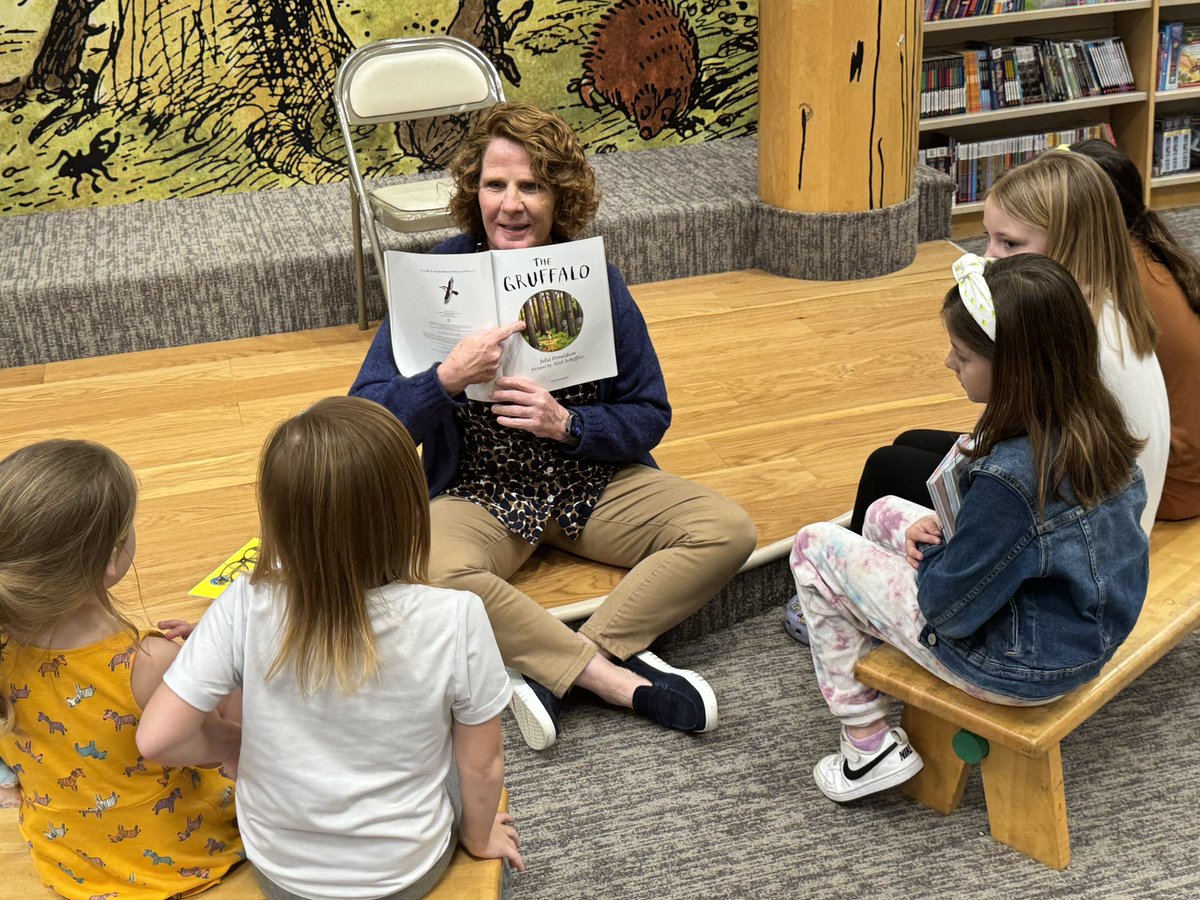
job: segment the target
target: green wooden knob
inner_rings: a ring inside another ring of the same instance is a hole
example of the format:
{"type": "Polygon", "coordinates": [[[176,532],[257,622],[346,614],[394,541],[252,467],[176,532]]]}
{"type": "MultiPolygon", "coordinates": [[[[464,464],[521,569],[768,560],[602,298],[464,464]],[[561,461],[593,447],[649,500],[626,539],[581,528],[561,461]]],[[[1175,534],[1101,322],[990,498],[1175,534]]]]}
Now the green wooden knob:
{"type": "Polygon", "coordinates": [[[957,756],[966,763],[974,765],[979,763],[989,752],[989,744],[985,738],[965,730],[959,730],[952,739],[952,746],[957,756]]]}

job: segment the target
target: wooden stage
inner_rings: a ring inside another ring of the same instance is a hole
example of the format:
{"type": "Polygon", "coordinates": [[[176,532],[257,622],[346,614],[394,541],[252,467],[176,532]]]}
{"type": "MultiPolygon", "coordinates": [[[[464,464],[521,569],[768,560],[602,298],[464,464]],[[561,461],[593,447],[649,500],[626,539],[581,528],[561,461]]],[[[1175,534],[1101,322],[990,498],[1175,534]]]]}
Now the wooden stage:
{"type": "MultiPolygon", "coordinates": [[[[942,364],[948,345],[939,318],[941,299],[952,282],[949,268],[960,252],[948,242],[921,245],[913,265],[889,277],[851,282],[801,282],[749,270],[632,287],[632,291],[648,320],[674,408],[674,424],[654,455],[664,469],[712,486],[742,503],[759,526],[759,548],[776,544],[809,522],[835,517],[850,508],[862,462],[871,450],[910,426],[969,430],[979,408],[967,401],[953,375],[942,364]]],[[[0,370],[0,456],[43,437],[81,437],[108,444],[129,461],[141,481],[136,568],[115,591],[135,615],[143,609],[148,619],[198,617],[206,602],[186,592],[257,532],[253,481],[260,445],[274,424],[323,396],[346,393],[373,335],[351,326],[0,370]]],[[[560,553],[539,557],[518,576],[523,588],[550,607],[605,594],[619,573],[592,565],[584,573],[560,553]]]]}

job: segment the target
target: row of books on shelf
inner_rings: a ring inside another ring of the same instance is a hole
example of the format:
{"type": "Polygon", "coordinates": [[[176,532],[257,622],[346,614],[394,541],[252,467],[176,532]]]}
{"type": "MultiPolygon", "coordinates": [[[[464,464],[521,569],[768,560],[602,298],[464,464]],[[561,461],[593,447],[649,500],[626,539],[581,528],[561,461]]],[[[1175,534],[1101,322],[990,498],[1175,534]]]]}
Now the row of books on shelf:
{"type": "Polygon", "coordinates": [[[946,141],[919,151],[919,162],[950,175],[956,182],[956,203],[968,203],[981,200],[998,176],[1008,169],[1035,156],[1048,149],[1093,138],[1102,138],[1115,143],[1113,131],[1108,122],[1096,125],[978,141],[960,141],[948,136],[934,139],[946,141]]]}
{"type": "Polygon", "coordinates": [[[1110,37],[1096,40],[1072,40],[1022,39],[1011,45],[973,45],[960,50],[927,54],[924,58],[920,116],[926,118],[1076,99],[1135,90],[1134,79],[1121,37],[1110,37]]]}
{"type": "Polygon", "coordinates": [[[924,10],[924,20],[928,22],[946,19],[957,19],[998,14],[1030,11],[1055,8],[1101,5],[1114,0],[926,0],[924,10]]]}
{"type": "Polygon", "coordinates": [[[1152,176],[1158,176],[1186,172],[1196,164],[1200,165],[1200,116],[1175,116],[1155,119],[1154,126],[1152,176]]]}
{"type": "Polygon", "coordinates": [[[1172,90],[1180,87],[1200,84],[1200,23],[1169,22],[1162,24],[1159,31],[1158,90],[1172,90]]]}

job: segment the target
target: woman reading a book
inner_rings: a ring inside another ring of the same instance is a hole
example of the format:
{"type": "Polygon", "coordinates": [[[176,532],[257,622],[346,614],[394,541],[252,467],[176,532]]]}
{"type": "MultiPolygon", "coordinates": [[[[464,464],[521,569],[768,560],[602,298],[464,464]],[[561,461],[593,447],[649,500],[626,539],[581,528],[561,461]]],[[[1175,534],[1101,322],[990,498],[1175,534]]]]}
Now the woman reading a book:
{"type": "Polygon", "coordinates": [[[941,679],[980,699],[1013,706],[1046,703],[1095,677],[1136,623],[1147,587],[1149,546],[1138,519],[1146,501],[1144,479],[1134,460],[1143,442],[1131,435],[1121,408],[1100,375],[1097,332],[1087,303],[1070,273],[1046,256],[1024,254],[989,263],[969,253],[954,263],[955,286],[945,295],[941,314],[951,342],[946,361],[970,399],[985,404],[955,486],[959,502],[953,529],[926,508],[896,497],[882,497],[868,509],[862,535],[823,522],[797,533],[790,562],[809,637],[816,679],[831,710],[842,726],[839,752],[823,758],[813,770],[818,789],[840,803],[902,784],[924,765],[902,729],[888,725],[888,698],[854,678],[855,664],[878,641],[888,642],[941,679]]]}
{"type": "Polygon", "coordinates": [[[1156,352],[1165,381],[1170,413],[1170,450],[1157,518],[1168,520],[1188,519],[1200,515],[1200,262],[1177,242],[1159,215],[1144,204],[1143,180],[1132,160],[1121,150],[1105,140],[1094,139],[1072,145],[1071,150],[1095,160],[1115,186],[1130,238],[1135,268],[1148,305],[1159,329],[1156,352]]]}
{"type": "MultiPolygon", "coordinates": [[[[422,372],[400,373],[395,364],[388,321],[381,325],[350,393],[380,402],[405,424],[419,444],[432,500],[430,578],[437,585],[471,591],[482,597],[514,685],[512,707],[524,739],[536,750],[552,746],[559,732],[560,700],[574,685],[671,729],[704,732],[717,726],[717,698],[697,673],[672,667],[646,649],[656,637],[701,607],[740,568],[756,544],[755,526],[736,503],[695,483],[659,471],[650,455],[671,422],[663,376],[643,318],[616,267],[607,266],[617,363],[617,376],[550,392],[522,377],[496,377],[505,340],[520,340],[518,321],[463,337],[443,361],[422,372]],[[506,581],[542,544],[630,570],[577,633],[506,581]],[[496,389],[488,403],[466,399],[465,388],[494,380],[496,389]]],[[[558,115],[523,104],[504,103],[486,111],[450,167],[457,187],[449,209],[464,233],[435,248],[441,254],[536,247],[573,239],[592,218],[598,206],[594,176],[575,134],[558,115]]]]}

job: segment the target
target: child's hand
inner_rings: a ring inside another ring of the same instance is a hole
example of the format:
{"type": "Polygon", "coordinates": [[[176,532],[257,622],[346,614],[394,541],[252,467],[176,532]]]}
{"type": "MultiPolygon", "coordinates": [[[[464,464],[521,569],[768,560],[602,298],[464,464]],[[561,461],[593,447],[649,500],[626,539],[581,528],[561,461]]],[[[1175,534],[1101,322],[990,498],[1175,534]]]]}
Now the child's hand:
{"type": "Polygon", "coordinates": [[[942,534],[939,521],[935,515],[928,515],[916,521],[905,530],[905,543],[906,559],[915,570],[924,556],[917,546],[919,543],[928,544],[940,544],[942,534]]]}
{"type": "Polygon", "coordinates": [[[497,812],[487,847],[481,852],[473,855],[483,858],[499,858],[506,859],[512,868],[519,872],[526,870],[520,851],[520,838],[512,815],[506,812],[497,812]]]}
{"type": "Polygon", "coordinates": [[[183,640],[186,640],[194,630],[195,625],[184,620],[178,620],[172,619],[157,622],[157,627],[162,631],[165,638],[172,640],[178,637],[183,640]]]}

